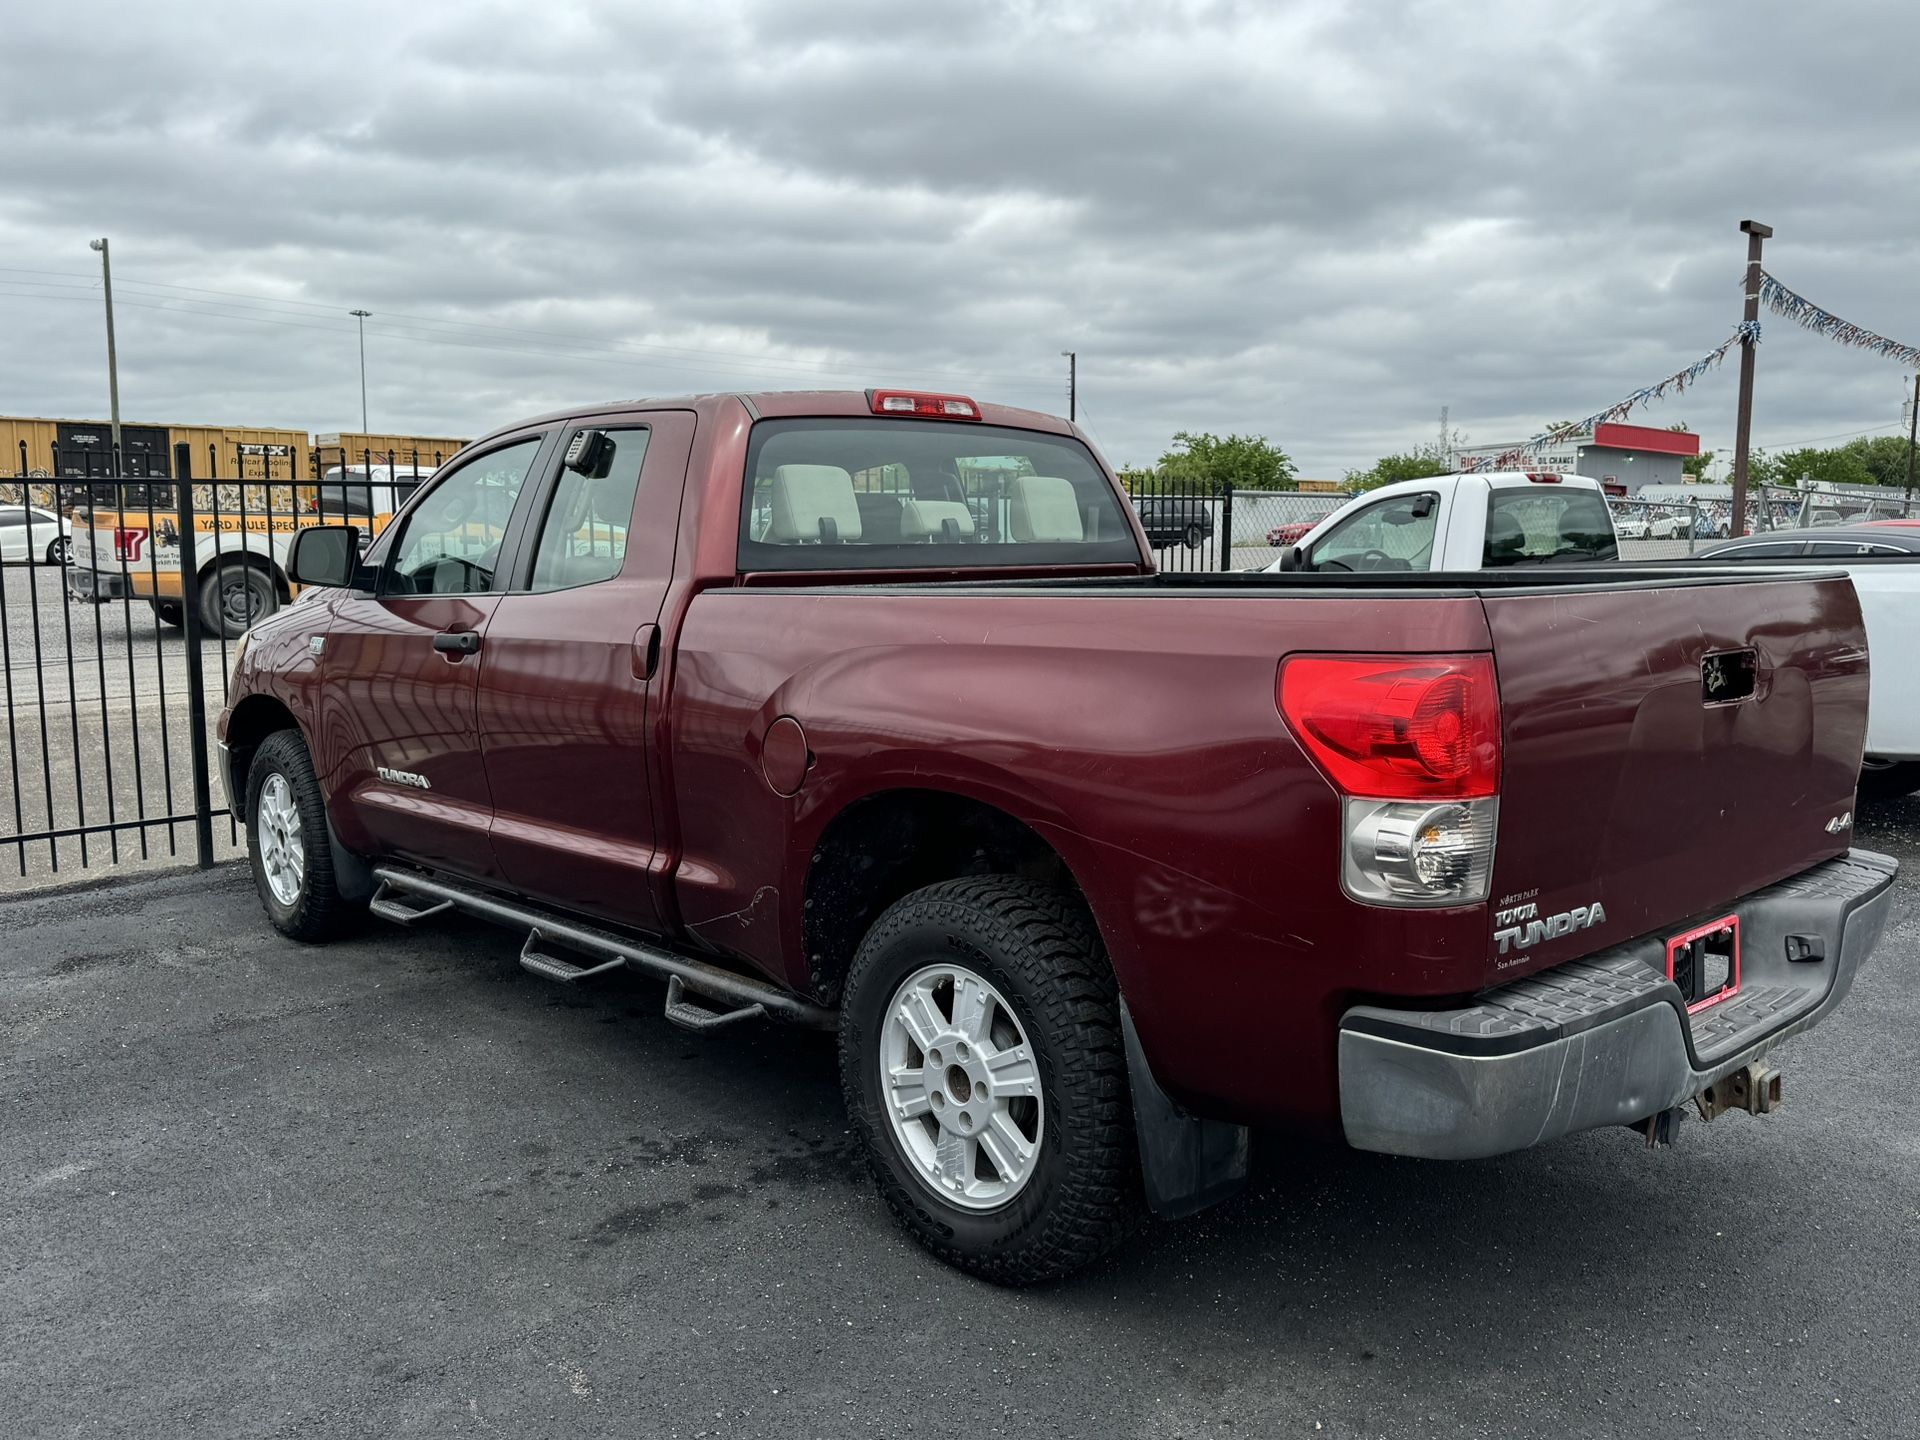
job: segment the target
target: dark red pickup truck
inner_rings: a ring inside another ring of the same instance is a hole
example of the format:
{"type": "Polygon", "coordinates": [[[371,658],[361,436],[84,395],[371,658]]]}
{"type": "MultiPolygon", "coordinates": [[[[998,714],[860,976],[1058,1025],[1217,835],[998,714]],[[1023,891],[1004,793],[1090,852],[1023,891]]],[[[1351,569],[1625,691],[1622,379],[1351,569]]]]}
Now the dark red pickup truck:
{"type": "Polygon", "coordinates": [[[1159,575],[1123,491],[1074,426],[957,397],[880,392],[697,396],[557,414],[496,432],[446,465],[371,546],[345,526],[301,531],[291,567],[310,592],[250,632],[220,725],[228,793],[245,822],[262,903],[283,933],[318,941],[360,908],[408,925],[454,909],[519,927],[527,969],[565,983],[620,965],[666,978],[668,1018],[701,1030],[763,1015],[837,1029],[846,1101],[891,1208],[937,1254],[1000,1281],[1056,1276],[1104,1251],[1145,1207],[1178,1214],[1228,1195],[1245,1173],[1251,1129],[1421,1157],[1483,1157],[1605,1124],[1664,1139],[1680,1108],[1770,1110],[1779,1080],[1760,1058],[1839,1004],[1882,929],[1894,863],[1848,847],[1867,707],[1867,642],[1844,574],[1592,566],[1453,574],[1159,575]]]}

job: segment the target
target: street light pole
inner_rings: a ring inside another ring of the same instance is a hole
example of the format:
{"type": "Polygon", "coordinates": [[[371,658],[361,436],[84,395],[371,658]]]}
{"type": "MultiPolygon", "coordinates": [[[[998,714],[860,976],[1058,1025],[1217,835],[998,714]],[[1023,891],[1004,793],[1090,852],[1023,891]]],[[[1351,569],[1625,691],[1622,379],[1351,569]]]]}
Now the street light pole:
{"type": "Polygon", "coordinates": [[[1730,517],[1729,534],[1736,537],[1745,534],[1746,504],[1748,488],[1748,465],[1756,346],[1752,322],[1758,321],[1762,243],[1774,233],[1771,227],[1752,220],[1743,220],[1738,228],[1748,236],[1748,254],[1744,285],[1743,325],[1732,485],[1732,513],[1730,517]]]}
{"type": "Polygon", "coordinates": [[[368,420],[365,363],[364,330],[364,319],[369,317],[372,312],[364,309],[354,309],[348,313],[356,318],[359,329],[360,384],[362,395],[362,436],[364,440],[368,432],[368,420]]]}
{"type": "Polygon", "coordinates": [[[1077,351],[1064,351],[1060,354],[1069,360],[1069,422],[1077,422],[1077,351]]]}
{"type": "Polygon", "coordinates": [[[114,327],[110,266],[109,240],[103,237],[90,242],[90,248],[100,254],[102,263],[110,392],[112,457],[116,474],[125,467],[121,449],[121,431],[117,376],[117,358],[114,327]]]}

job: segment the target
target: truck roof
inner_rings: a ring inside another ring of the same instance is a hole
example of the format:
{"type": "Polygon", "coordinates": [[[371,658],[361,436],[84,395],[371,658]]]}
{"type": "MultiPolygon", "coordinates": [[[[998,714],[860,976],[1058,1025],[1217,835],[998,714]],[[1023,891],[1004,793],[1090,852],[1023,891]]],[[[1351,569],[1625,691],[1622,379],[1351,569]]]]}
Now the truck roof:
{"type": "MultiPolygon", "coordinates": [[[[502,425],[473,443],[479,443],[535,425],[593,416],[676,409],[708,414],[728,403],[741,403],[754,418],[837,417],[870,417],[874,414],[867,390],[788,390],[784,391],[727,391],[622,400],[567,407],[502,425]]],[[[1047,413],[975,400],[981,423],[1064,435],[1080,433],[1069,421],[1047,413]]]]}

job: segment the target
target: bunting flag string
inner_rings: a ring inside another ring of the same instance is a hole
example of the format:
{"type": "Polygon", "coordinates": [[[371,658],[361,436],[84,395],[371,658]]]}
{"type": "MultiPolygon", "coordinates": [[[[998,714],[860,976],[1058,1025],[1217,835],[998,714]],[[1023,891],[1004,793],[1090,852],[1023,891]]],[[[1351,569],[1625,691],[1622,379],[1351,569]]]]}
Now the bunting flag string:
{"type": "Polygon", "coordinates": [[[1802,326],[1808,330],[1847,346],[1862,348],[1910,367],[1920,366],[1920,347],[1904,344],[1874,333],[1834,315],[1787,288],[1770,274],[1762,270],[1759,297],[1773,312],[1802,326]]]}
{"type": "Polygon", "coordinates": [[[1583,419],[1555,427],[1514,448],[1491,457],[1463,457],[1463,468],[1472,470],[1517,468],[1526,464],[1528,457],[1590,433],[1597,425],[1617,421],[1638,408],[1670,394],[1682,394],[1709,371],[1718,366],[1733,348],[1748,338],[1757,346],[1761,335],[1758,321],[1742,321],[1728,338],[1695,362],[1583,419]]]}

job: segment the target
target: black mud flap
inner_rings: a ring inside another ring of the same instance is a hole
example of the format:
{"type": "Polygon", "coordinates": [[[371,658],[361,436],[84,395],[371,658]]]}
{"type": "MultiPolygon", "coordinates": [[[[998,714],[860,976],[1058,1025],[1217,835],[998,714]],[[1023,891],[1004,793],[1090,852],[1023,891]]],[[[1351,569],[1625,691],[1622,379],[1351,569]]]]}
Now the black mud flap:
{"type": "Polygon", "coordinates": [[[1199,1212],[1231,1197],[1244,1185],[1249,1169],[1250,1133],[1247,1127],[1191,1116],[1160,1088],[1145,1057],[1132,1017],[1123,1000],[1121,1010],[1144,1188],[1149,1207],[1160,1218],[1177,1218],[1199,1212]]]}
{"type": "Polygon", "coordinates": [[[338,838],[329,815],[327,820],[328,838],[337,891],[342,899],[351,903],[371,901],[377,889],[371,866],[362,858],[345,847],[338,838]]]}

